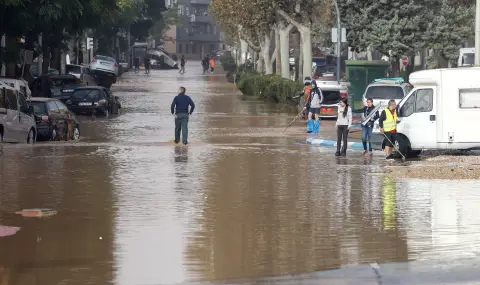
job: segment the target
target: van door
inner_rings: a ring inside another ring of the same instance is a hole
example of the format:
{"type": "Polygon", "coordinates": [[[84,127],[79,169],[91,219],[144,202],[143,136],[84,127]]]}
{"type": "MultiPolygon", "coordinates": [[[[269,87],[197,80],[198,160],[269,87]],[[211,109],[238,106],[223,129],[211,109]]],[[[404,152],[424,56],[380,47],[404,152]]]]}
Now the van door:
{"type": "Polygon", "coordinates": [[[6,128],[8,132],[7,140],[14,142],[20,142],[20,120],[18,108],[17,96],[15,91],[8,89],[6,91],[7,113],[6,128]]]}
{"type": "Polygon", "coordinates": [[[18,97],[19,117],[19,121],[20,123],[19,128],[23,134],[21,137],[24,141],[27,137],[31,127],[31,117],[28,113],[28,105],[26,101],[24,96],[20,93],[18,93],[18,97]]]}
{"type": "Polygon", "coordinates": [[[437,149],[436,128],[436,118],[435,95],[435,87],[423,87],[417,89],[405,100],[402,103],[399,107],[399,111],[398,115],[401,122],[397,125],[397,131],[407,136],[410,141],[412,149],[416,150],[429,149],[437,149]]]}

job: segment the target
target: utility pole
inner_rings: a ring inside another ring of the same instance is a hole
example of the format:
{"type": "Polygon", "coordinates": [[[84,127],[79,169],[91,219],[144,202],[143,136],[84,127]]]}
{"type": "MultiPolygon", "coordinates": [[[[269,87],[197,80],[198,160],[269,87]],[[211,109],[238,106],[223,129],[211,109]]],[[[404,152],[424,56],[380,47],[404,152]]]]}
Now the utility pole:
{"type": "MultiPolygon", "coordinates": [[[[342,29],[341,25],[340,14],[339,8],[337,0],[334,0],[335,10],[336,10],[337,24],[337,49],[336,47],[337,53],[337,67],[336,78],[338,83],[340,83],[340,79],[341,59],[341,45],[342,37],[341,33],[342,29]]],[[[477,8],[477,15],[479,10],[477,8]]],[[[477,2],[480,2],[480,0],[477,0],[477,2]]]]}
{"type": "Polygon", "coordinates": [[[475,64],[476,66],[480,66],[480,20],[480,0],[476,0],[476,12],[475,31],[475,64]]]}

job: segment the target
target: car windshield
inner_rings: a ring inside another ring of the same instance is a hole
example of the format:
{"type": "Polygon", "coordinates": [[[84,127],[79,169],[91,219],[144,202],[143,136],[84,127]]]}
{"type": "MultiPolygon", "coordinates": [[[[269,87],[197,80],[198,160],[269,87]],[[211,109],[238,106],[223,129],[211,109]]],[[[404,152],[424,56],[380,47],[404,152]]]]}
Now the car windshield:
{"type": "Polygon", "coordinates": [[[400,86],[370,86],[367,90],[365,97],[368,98],[376,99],[389,100],[393,99],[396,100],[401,99],[404,97],[404,93],[402,87],[400,86]]]}
{"type": "Polygon", "coordinates": [[[93,101],[97,101],[103,99],[104,99],[102,94],[101,90],[97,89],[80,89],[82,90],[77,90],[73,93],[71,98],[74,99],[79,100],[88,99],[93,101]]]}
{"type": "Polygon", "coordinates": [[[66,67],[66,71],[67,73],[80,74],[81,72],[81,67],[79,66],[71,65],[67,65],[66,67]]]}
{"type": "Polygon", "coordinates": [[[80,85],[81,81],[76,78],[77,77],[74,77],[70,78],[64,78],[52,79],[52,86],[57,87],[67,85],[80,85]]]}
{"type": "Polygon", "coordinates": [[[112,62],[116,62],[115,61],[113,58],[104,56],[96,56],[96,59],[100,60],[104,60],[112,62]]]}
{"type": "Polygon", "coordinates": [[[39,116],[43,115],[47,113],[46,110],[46,106],[45,102],[30,102],[31,106],[33,106],[34,112],[35,115],[39,116]]]}

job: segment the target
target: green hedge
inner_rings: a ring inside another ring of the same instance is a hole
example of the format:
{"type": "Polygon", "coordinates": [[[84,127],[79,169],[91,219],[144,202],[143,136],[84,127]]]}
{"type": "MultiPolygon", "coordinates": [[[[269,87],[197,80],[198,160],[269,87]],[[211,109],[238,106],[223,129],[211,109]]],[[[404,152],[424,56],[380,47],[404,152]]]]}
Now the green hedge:
{"type": "Polygon", "coordinates": [[[237,70],[237,66],[236,65],[235,60],[231,54],[232,53],[226,53],[222,55],[221,54],[220,61],[224,70],[228,73],[228,72],[232,73],[236,71],[237,70]]]}
{"type": "Polygon", "coordinates": [[[263,75],[256,73],[245,73],[237,77],[237,86],[244,95],[253,96],[269,101],[280,103],[290,103],[294,102],[292,98],[294,94],[303,88],[301,83],[286,79],[284,79],[276,75],[263,75]]]}

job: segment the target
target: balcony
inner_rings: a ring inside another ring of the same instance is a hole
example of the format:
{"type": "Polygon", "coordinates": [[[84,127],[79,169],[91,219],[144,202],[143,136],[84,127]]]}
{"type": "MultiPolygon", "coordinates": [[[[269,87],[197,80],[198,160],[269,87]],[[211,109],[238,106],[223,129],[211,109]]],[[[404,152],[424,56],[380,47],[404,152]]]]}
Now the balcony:
{"type": "Polygon", "coordinates": [[[209,5],[210,4],[210,0],[190,0],[190,4],[206,5],[209,5]]]}
{"type": "Polygon", "coordinates": [[[214,21],[210,15],[196,15],[192,14],[191,16],[190,14],[190,22],[195,23],[210,23],[214,21]]]}

